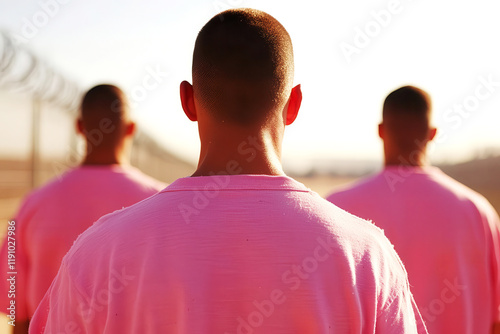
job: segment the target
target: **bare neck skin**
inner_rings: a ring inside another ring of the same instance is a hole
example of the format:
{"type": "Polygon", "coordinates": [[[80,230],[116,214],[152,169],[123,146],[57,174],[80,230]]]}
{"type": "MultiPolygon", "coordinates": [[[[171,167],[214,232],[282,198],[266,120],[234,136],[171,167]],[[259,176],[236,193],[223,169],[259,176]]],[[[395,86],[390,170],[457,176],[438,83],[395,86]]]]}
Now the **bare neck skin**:
{"type": "Polygon", "coordinates": [[[129,160],[129,144],[124,142],[119,145],[115,147],[107,148],[109,147],[99,147],[92,144],[91,142],[87,141],[86,148],[86,154],[82,163],[82,165],[89,165],[100,166],[117,164],[120,165],[124,165],[128,164],[129,160]]]}
{"type": "Polygon", "coordinates": [[[192,85],[184,80],[180,86],[181,103],[186,116],[192,121],[197,121],[201,145],[199,164],[197,169],[192,176],[207,176],[217,174],[233,175],[242,174],[285,175],[281,163],[281,148],[285,127],[295,122],[302,100],[302,94],[300,85],[295,86],[291,91],[288,100],[277,106],[275,111],[270,111],[264,119],[251,124],[240,125],[229,122],[215,120],[210,113],[203,109],[195,100],[192,85]]]}
{"type": "MultiPolygon", "coordinates": [[[[259,127],[250,130],[246,128],[231,125],[213,124],[206,126],[199,126],[201,145],[200,157],[197,169],[192,176],[206,176],[216,174],[232,175],[245,174],[280,175],[285,175],[282,168],[281,161],[281,146],[284,128],[283,124],[275,126],[259,127]]],[[[203,124],[210,123],[207,119],[203,124]]]]}
{"type": "Polygon", "coordinates": [[[411,166],[420,167],[427,166],[428,164],[426,155],[426,151],[425,147],[408,152],[402,152],[395,149],[390,145],[384,141],[384,154],[385,166],[411,166]]]}
{"type": "Polygon", "coordinates": [[[428,166],[427,155],[427,144],[435,138],[437,131],[434,127],[429,128],[425,139],[419,140],[415,138],[418,138],[417,134],[411,133],[412,132],[407,133],[410,137],[408,138],[413,138],[414,146],[413,148],[402,149],[397,143],[395,138],[387,130],[383,122],[379,127],[379,137],[383,140],[384,150],[385,166],[414,166],[419,167],[428,166]]]}

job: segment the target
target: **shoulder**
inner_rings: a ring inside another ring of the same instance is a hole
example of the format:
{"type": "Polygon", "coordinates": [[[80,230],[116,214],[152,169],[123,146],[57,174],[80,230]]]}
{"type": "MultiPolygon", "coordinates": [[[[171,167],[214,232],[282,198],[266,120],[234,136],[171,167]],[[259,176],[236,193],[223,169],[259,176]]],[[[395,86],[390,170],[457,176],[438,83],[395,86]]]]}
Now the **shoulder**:
{"type": "Polygon", "coordinates": [[[347,184],[336,189],[327,196],[326,199],[331,202],[334,203],[339,200],[348,199],[354,197],[358,197],[366,195],[372,192],[376,189],[383,187],[385,183],[385,179],[383,173],[377,173],[377,174],[369,176],[364,177],[360,179],[347,184]]]}
{"type": "Polygon", "coordinates": [[[341,238],[355,246],[351,250],[362,253],[369,253],[376,257],[383,257],[390,253],[392,258],[394,250],[392,245],[385,235],[383,230],[368,220],[358,217],[324,199],[324,213],[332,226],[336,229],[339,229],[341,238]]]}
{"type": "Polygon", "coordinates": [[[138,169],[134,167],[130,166],[125,166],[127,167],[123,167],[124,172],[127,176],[127,178],[143,188],[151,190],[155,192],[155,193],[165,188],[167,184],[156,179],[144,173],[138,169]]]}
{"type": "Polygon", "coordinates": [[[44,185],[41,186],[33,190],[25,196],[17,213],[14,219],[18,219],[22,220],[26,216],[34,212],[39,208],[44,206],[47,202],[52,200],[54,197],[61,196],[61,194],[64,194],[66,185],[68,181],[72,179],[77,172],[73,169],[67,171],[62,174],[57,176],[44,185]]]}
{"type": "MultiPolygon", "coordinates": [[[[359,262],[361,266],[368,265],[372,267],[374,271],[378,271],[382,275],[386,274],[384,267],[388,268],[394,272],[389,276],[394,275],[400,279],[406,280],[406,272],[403,265],[396,252],[393,245],[386,236],[383,230],[370,221],[359,217],[325,200],[329,205],[326,211],[331,220],[331,224],[341,231],[337,234],[344,244],[348,244],[353,255],[363,259],[359,262]]],[[[365,188],[370,188],[380,182],[381,175],[378,174],[361,181],[357,183],[361,189],[365,188]]],[[[358,189],[356,185],[353,189],[358,189]]],[[[346,192],[350,192],[347,188],[346,192]]]]}
{"type": "Polygon", "coordinates": [[[489,202],[484,196],[449,176],[440,170],[436,168],[431,175],[434,181],[445,191],[459,203],[463,204],[468,203],[478,210],[481,213],[485,213],[489,215],[493,212],[496,214],[494,209],[489,202]]]}
{"type": "Polygon", "coordinates": [[[158,193],[132,205],[105,215],[100,218],[77,238],[67,256],[71,258],[84,256],[77,261],[83,261],[88,256],[99,250],[104,254],[108,254],[112,249],[118,246],[131,246],[135,241],[140,240],[143,230],[147,228],[150,221],[161,218],[153,211],[152,206],[156,206],[158,193]]]}
{"type": "Polygon", "coordinates": [[[371,222],[353,215],[341,209],[336,209],[342,213],[337,215],[338,223],[343,224],[343,230],[341,236],[341,243],[346,246],[342,247],[351,264],[359,282],[363,282],[374,288],[378,297],[377,308],[381,310],[386,308],[393,303],[394,300],[401,297],[401,291],[409,291],[408,275],[402,262],[394,248],[394,246],[386,236],[383,230],[371,222]]]}

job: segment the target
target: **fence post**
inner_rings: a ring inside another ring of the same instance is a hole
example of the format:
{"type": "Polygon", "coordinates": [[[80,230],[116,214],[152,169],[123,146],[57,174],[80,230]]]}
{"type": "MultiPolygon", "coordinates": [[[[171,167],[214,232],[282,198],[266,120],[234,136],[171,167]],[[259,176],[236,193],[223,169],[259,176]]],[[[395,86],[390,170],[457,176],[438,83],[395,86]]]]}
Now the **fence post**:
{"type": "Polygon", "coordinates": [[[41,106],[41,102],[39,98],[35,96],[32,101],[33,108],[32,109],[32,130],[31,159],[31,189],[35,188],[38,184],[39,163],[40,149],[39,140],[40,142],[40,120],[41,106]]]}

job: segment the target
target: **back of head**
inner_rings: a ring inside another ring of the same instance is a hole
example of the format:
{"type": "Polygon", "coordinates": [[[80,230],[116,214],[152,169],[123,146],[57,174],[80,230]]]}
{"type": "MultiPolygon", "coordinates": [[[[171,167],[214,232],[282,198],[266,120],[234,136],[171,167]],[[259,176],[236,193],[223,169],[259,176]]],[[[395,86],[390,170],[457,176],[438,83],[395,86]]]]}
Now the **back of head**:
{"type": "Polygon", "coordinates": [[[431,112],[431,101],[430,97],[425,91],[413,86],[404,86],[394,91],[388,95],[384,102],[383,109],[383,121],[385,133],[384,140],[388,140],[404,154],[409,153],[414,150],[418,150],[422,148],[422,143],[427,141],[429,136],[431,112]]]}
{"type": "Polygon", "coordinates": [[[91,88],[84,96],[81,103],[80,112],[80,118],[84,134],[88,138],[89,134],[98,132],[100,140],[99,146],[111,146],[116,144],[123,136],[124,126],[130,122],[130,116],[126,97],[122,90],[115,86],[107,84],[102,84],[91,88]]]}
{"type": "Polygon", "coordinates": [[[285,104],[292,86],[294,72],[292,43],[289,35],[285,29],[275,18],[261,11],[250,9],[236,9],[226,11],[212,18],[202,29],[197,38],[193,58],[193,78],[194,96],[199,105],[216,121],[246,125],[258,123],[269,117],[270,113],[277,110],[285,104]]]}

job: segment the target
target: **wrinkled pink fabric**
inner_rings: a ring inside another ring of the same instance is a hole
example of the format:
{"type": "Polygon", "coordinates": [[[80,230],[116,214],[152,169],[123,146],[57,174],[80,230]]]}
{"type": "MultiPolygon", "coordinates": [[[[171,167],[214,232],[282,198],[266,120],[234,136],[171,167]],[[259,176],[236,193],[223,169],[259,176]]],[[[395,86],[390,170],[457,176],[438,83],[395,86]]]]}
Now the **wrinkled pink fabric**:
{"type": "MultiPolygon", "coordinates": [[[[131,205],[148,197],[163,189],[165,185],[143,174],[133,167],[116,165],[104,166],[80,166],[65,173],[59,178],[36,190],[27,196],[15,218],[16,268],[15,316],[17,321],[25,320],[33,315],[35,310],[57,273],[62,259],[78,236],[103,215],[131,205]]],[[[7,269],[7,242],[4,242],[0,254],[0,268],[2,275],[0,282],[0,298],[1,312],[9,314],[6,309],[10,301],[7,293],[9,289],[5,275],[13,270],[7,269]]]]}
{"type": "Polygon", "coordinates": [[[102,218],[80,236],[63,261],[59,273],[34,316],[29,333],[326,333],[427,333],[409,290],[406,273],[391,244],[377,227],[339,209],[291,178],[277,176],[237,175],[183,178],[176,181],[160,193],[140,203],[102,218]]]}
{"type": "Polygon", "coordinates": [[[372,221],[384,231],[403,261],[408,272],[411,288],[418,306],[430,333],[471,333],[490,333],[492,324],[499,320],[500,290],[500,239],[498,215],[485,198],[452,179],[435,167],[410,167],[387,167],[383,172],[329,196],[328,200],[351,213],[372,221]]]}

